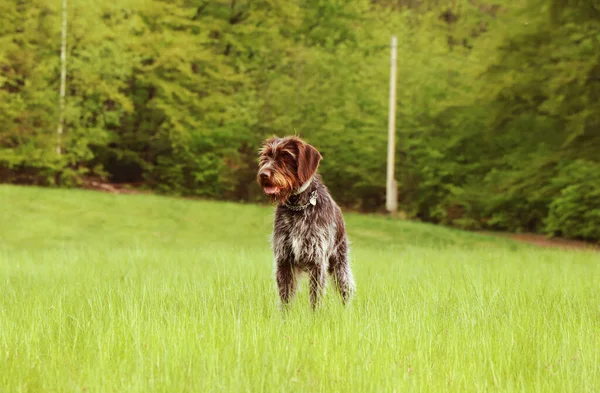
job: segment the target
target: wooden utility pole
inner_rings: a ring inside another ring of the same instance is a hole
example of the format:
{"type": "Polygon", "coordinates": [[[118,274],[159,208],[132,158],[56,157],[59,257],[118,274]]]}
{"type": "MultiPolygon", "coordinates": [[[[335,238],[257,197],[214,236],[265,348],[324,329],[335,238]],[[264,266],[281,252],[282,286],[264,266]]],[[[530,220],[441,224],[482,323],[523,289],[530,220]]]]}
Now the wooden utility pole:
{"type": "Polygon", "coordinates": [[[59,156],[62,152],[62,137],[64,124],[65,108],[66,80],[66,69],[67,23],[67,0],[62,0],[62,27],[61,50],[61,71],[59,111],[59,123],[57,131],[57,142],[56,151],[59,156]]]}
{"type": "Polygon", "coordinates": [[[391,61],[390,82],[389,103],[388,126],[388,144],[387,167],[386,196],[386,208],[393,216],[397,216],[397,183],[394,177],[395,161],[395,140],[396,96],[396,73],[397,51],[397,40],[394,35],[391,42],[391,61]]]}

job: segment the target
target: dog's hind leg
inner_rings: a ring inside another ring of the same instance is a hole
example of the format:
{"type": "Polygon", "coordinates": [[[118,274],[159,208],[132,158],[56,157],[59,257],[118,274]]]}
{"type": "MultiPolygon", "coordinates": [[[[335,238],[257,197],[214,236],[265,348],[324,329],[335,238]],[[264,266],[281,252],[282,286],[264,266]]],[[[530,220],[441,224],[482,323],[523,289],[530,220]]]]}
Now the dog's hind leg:
{"type": "Polygon", "coordinates": [[[325,291],[326,281],[326,274],[325,265],[322,263],[314,263],[309,271],[310,277],[310,285],[309,292],[310,302],[313,309],[316,309],[319,304],[322,297],[325,291]]]}
{"type": "Polygon", "coordinates": [[[328,270],[329,274],[333,277],[336,287],[342,298],[343,303],[347,304],[355,291],[355,284],[349,261],[348,248],[347,241],[343,240],[338,246],[334,253],[330,257],[328,270]]]}

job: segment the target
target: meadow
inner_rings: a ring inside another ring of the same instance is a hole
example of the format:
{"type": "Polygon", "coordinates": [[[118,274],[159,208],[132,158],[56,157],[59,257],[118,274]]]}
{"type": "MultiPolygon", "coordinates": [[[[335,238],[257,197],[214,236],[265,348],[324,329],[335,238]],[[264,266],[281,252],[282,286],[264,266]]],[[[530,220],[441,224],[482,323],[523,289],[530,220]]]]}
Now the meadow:
{"type": "Polygon", "coordinates": [[[330,286],[322,308],[311,312],[305,281],[288,313],[282,314],[278,307],[269,242],[272,207],[181,199],[144,195],[117,195],[86,191],[0,186],[0,391],[11,392],[600,392],[600,253],[544,249],[503,239],[428,225],[355,214],[345,215],[352,245],[352,261],[358,293],[346,309],[330,286]]]}

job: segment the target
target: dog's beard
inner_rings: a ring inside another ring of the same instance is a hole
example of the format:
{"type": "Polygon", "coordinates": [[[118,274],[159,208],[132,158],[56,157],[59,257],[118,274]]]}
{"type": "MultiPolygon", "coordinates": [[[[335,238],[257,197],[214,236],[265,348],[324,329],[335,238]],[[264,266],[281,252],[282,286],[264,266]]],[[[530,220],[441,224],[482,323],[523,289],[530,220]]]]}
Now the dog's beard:
{"type": "Polygon", "coordinates": [[[268,195],[270,199],[271,203],[285,203],[291,195],[293,191],[285,189],[280,189],[278,193],[268,195]]]}
{"type": "Polygon", "coordinates": [[[293,177],[288,174],[277,172],[273,174],[273,178],[269,181],[261,182],[261,186],[263,187],[263,191],[268,195],[272,203],[280,202],[281,203],[285,202],[289,198],[293,191],[296,187],[297,180],[293,177]]]}

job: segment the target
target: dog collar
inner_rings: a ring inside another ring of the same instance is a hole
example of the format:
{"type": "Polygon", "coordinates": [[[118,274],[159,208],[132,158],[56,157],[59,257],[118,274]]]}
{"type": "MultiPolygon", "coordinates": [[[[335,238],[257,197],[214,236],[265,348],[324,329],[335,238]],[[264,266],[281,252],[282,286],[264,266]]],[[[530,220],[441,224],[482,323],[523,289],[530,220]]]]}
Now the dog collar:
{"type": "Polygon", "coordinates": [[[306,204],[302,205],[292,205],[287,202],[286,200],[285,205],[289,210],[296,211],[300,211],[304,210],[311,205],[315,206],[317,202],[317,192],[316,190],[310,193],[309,201],[306,204]]]}
{"type": "Polygon", "coordinates": [[[314,176],[313,176],[299,188],[295,191],[294,190],[293,195],[297,195],[303,192],[309,187],[313,180],[314,176]]]}

